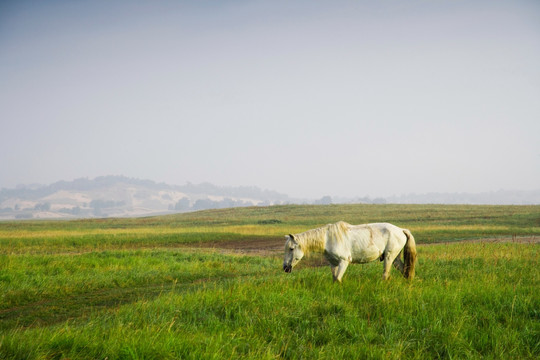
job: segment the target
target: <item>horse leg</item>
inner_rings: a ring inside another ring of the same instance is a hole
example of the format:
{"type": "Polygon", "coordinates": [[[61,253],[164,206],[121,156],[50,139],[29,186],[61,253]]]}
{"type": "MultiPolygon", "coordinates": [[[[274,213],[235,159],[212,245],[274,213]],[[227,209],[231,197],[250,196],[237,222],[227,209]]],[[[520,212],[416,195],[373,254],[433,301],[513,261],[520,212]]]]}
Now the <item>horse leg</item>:
{"type": "Polygon", "coordinates": [[[398,255],[393,262],[393,265],[403,276],[404,272],[404,264],[399,255],[398,255]]]}
{"type": "Polygon", "coordinates": [[[341,260],[338,266],[332,268],[334,282],[337,281],[341,283],[341,281],[346,270],[349,264],[349,262],[345,260],[341,260]]]}
{"type": "Polygon", "coordinates": [[[383,280],[387,280],[390,276],[390,272],[392,265],[399,254],[399,252],[387,252],[385,255],[384,259],[384,263],[383,280]]]}
{"type": "Polygon", "coordinates": [[[333,264],[330,265],[332,274],[334,281],[336,281],[337,277],[338,265],[331,265],[333,264]]]}
{"type": "Polygon", "coordinates": [[[404,264],[400,258],[398,257],[394,260],[393,265],[401,274],[404,274],[404,264]]]}

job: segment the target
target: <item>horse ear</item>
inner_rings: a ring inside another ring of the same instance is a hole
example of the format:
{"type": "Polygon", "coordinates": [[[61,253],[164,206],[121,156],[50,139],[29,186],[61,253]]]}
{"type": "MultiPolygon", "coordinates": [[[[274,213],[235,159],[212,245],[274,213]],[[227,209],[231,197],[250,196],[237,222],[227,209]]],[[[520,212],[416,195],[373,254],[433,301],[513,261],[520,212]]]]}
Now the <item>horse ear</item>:
{"type": "Polygon", "coordinates": [[[289,234],[289,236],[291,239],[292,240],[296,243],[296,240],[293,234],[289,234]]]}

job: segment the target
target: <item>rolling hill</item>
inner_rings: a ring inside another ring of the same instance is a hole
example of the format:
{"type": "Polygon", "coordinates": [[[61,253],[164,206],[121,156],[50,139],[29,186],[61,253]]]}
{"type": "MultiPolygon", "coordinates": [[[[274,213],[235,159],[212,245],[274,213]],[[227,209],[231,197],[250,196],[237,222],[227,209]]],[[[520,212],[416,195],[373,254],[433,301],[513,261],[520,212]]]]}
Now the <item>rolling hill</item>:
{"type": "Polygon", "coordinates": [[[93,179],[82,178],[71,181],[61,181],[45,186],[22,186],[15,189],[1,189],[0,194],[0,219],[61,218],[116,217],[142,216],[216,208],[225,208],[243,206],[282,204],[289,201],[289,196],[272,191],[262,190],[256,187],[221,187],[208,183],[175,186],[151,181],[134,179],[121,176],[106,176],[93,179]]]}

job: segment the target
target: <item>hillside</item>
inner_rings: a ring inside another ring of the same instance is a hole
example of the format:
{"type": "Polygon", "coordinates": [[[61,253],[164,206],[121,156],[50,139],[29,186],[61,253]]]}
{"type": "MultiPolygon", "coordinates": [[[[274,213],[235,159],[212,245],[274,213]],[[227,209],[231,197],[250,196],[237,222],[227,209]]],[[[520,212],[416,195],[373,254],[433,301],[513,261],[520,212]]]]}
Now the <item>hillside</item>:
{"type": "Polygon", "coordinates": [[[176,186],[145,180],[133,179],[121,176],[107,176],[91,179],[83,178],[68,182],[63,180],[47,186],[26,186],[15,189],[1,189],[0,194],[0,219],[61,218],[119,217],[144,216],[203,209],[278,204],[288,201],[287,195],[254,187],[220,187],[207,183],[176,186]]]}
{"type": "Polygon", "coordinates": [[[59,181],[50,185],[26,185],[11,189],[0,189],[0,220],[23,219],[58,219],[103,217],[136,217],[201,210],[250,206],[263,206],[289,203],[326,205],[332,204],[454,204],[499,205],[533,205],[540,204],[540,190],[532,191],[504,191],[477,193],[441,193],[411,194],[384,198],[356,197],[349,198],[324,196],[317,200],[295,199],[275,191],[263,190],[255,186],[222,187],[207,183],[195,184],[189,183],[180,186],[118,176],[104,176],[93,179],[83,178],[70,181],[59,181]]]}

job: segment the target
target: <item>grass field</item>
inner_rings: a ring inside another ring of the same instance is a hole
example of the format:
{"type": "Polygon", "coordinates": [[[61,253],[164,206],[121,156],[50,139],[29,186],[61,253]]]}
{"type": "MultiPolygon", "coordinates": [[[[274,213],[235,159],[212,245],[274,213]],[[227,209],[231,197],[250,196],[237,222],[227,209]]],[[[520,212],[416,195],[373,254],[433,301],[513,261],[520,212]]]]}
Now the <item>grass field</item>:
{"type": "Polygon", "coordinates": [[[0,222],[0,358],[13,359],[209,359],[247,358],[260,359],[417,358],[540,358],[540,295],[539,244],[512,242],[513,237],[540,235],[540,206],[351,205],[291,206],[261,208],[241,208],[199,212],[151,218],[47,221],[0,222]],[[191,246],[207,243],[278,241],[284,234],[299,232],[339,220],[359,223],[386,221],[411,229],[418,244],[419,259],[416,278],[411,282],[401,278],[394,269],[388,282],[381,281],[381,263],[349,266],[342,285],[333,284],[328,267],[313,267],[306,260],[290,275],[281,270],[281,253],[245,254],[191,246]],[[505,238],[505,242],[455,242],[460,239],[505,238]]]}

